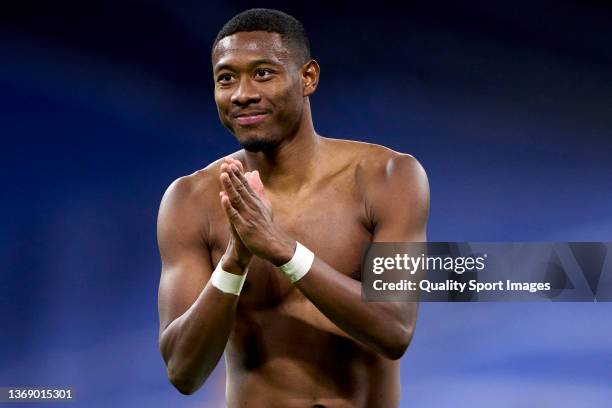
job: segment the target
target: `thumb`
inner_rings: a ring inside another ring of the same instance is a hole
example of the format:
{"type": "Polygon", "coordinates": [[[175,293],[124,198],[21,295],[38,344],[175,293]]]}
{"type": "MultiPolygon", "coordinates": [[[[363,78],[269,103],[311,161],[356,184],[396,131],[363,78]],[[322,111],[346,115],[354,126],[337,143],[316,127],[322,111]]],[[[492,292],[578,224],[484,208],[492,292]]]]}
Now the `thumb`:
{"type": "Polygon", "coordinates": [[[266,200],[264,187],[262,183],[257,170],[253,170],[255,171],[245,173],[245,177],[249,184],[251,188],[257,195],[261,199],[266,200]]]}
{"type": "Polygon", "coordinates": [[[252,183],[250,182],[251,186],[261,199],[265,199],[265,192],[263,184],[260,178],[259,172],[257,170],[255,170],[251,172],[251,174],[252,183]]]}

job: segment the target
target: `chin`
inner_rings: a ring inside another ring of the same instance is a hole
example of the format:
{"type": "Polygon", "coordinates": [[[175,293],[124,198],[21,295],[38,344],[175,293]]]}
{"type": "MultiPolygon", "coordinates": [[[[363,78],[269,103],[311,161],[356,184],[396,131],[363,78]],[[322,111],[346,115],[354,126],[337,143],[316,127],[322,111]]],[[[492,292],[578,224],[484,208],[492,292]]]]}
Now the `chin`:
{"type": "Polygon", "coordinates": [[[262,152],[271,151],[277,146],[276,142],[270,140],[256,139],[251,139],[240,143],[242,147],[247,151],[252,152],[262,152]]]}
{"type": "Polygon", "coordinates": [[[273,150],[278,144],[276,140],[253,135],[254,136],[246,136],[238,137],[238,140],[242,148],[250,152],[264,152],[273,150]]]}

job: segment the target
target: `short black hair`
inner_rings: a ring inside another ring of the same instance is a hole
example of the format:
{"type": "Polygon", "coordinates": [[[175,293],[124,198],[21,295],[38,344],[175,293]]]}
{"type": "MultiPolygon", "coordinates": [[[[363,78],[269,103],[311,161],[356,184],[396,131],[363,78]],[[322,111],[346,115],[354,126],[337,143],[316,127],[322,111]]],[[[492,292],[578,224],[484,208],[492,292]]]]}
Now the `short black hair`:
{"type": "Polygon", "coordinates": [[[221,29],[217,35],[212,47],[213,52],[219,41],[223,38],[238,32],[266,31],[267,32],[278,33],[295,56],[300,59],[300,63],[304,63],[310,60],[310,44],[303,26],[301,22],[295,18],[279,10],[262,8],[254,8],[242,12],[230,19],[221,29]]]}

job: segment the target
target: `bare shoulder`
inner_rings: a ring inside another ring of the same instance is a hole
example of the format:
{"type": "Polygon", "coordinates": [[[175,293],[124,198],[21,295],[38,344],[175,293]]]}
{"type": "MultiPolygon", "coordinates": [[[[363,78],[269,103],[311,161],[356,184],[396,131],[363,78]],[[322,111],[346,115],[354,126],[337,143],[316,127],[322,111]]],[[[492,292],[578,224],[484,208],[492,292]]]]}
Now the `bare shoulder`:
{"type": "MultiPolygon", "coordinates": [[[[181,203],[184,205],[195,205],[199,207],[218,204],[218,192],[221,191],[221,185],[219,180],[220,172],[220,168],[224,158],[220,158],[204,168],[187,175],[175,179],[169,186],[164,194],[162,201],[162,205],[166,202],[181,203]]],[[[228,156],[244,161],[241,152],[236,152],[228,156]]]]}
{"type": "Polygon", "coordinates": [[[165,191],[161,204],[162,210],[165,206],[180,207],[184,210],[189,207],[194,206],[200,207],[207,204],[210,199],[210,194],[216,188],[218,183],[215,176],[219,174],[213,163],[205,168],[188,175],[182,176],[174,180],[165,191]]]}
{"type": "Polygon", "coordinates": [[[211,213],[218,211],[220,207],[218,194],[221,189],[219,178],[220,174],[220,168],[223,157],[202,169],[198,170],[191,174],[180,177],[173,181],[166,190],[161,201],[158,216],[158,236],[192,236],[201,235],[208,230],[208,218],[211,213]]]}
{"type": "Polygon", "coordinates": [[[415,183],[427,183],[427,176],[423,167],[416,158],[409,154],[398,152],[383,146],[375,144],[349,140],[327,139],[327,141],[332,147],[333,151],[343,152],[348,159],[354,164],[356,181],[362,187],[366,188],[379,186],[383,183],[396,181],[410,184],[415,183]]]}
{"type": "Polygon", "coordinates": [[[429,186],[427,176],[422,166],[412,155],[398,152],[379,145],[348,141],[343,141],[338,147],[339,151],[349,152],[348,157],[354,162],[355,176],[355,181],[363,195],[367,218],[375,233],[374,240],[383,242],[426,241],[426,227],[429,211],[429,186]]]}

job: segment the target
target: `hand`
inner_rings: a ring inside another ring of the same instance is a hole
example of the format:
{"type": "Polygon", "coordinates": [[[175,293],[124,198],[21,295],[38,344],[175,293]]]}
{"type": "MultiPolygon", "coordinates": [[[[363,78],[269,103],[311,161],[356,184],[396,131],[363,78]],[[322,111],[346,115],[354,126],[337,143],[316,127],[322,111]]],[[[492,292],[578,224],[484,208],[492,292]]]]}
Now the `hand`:
{"type": "MultiPolygon", "coordinates": [[[[223,263],[222,267],[225,271],[243,274],[253,255],[243,243],[230,220],[228,218],[230,229],[230,236],[227,248],[223,258],[223,263]]],[[[232,163],[239,168],[242,173],[243,167],[241,162],[232,158],[225,158],[225,162],[221,166],[221,174],[229,172],[229,167],[232,163]]],[[[259,185],[250,185],[255,191],[260,191],[263,196],[263,186],[258,178],[259,185]]],[[[221,201],[225,195],[227,196],[224,190],[219,193],[221,201]]],[[[247,172],[245,176],[247,180],[251,179],[251,172],[247,172]]]]}
{"type": "Polygon", "coordinates": [[[233,226],[241,241],[251,253],[269,261],[278,266],[288,262],[294,254],[296,242],[288,236],[273,221],[271,203],[266,199],[261,180],[257,171],[245,174],[242,173],[241,168],[237,163],[232,162],[221,172],[221,180],[224,190],[221,195],[221,203],[230,222],[233,226]]]}

